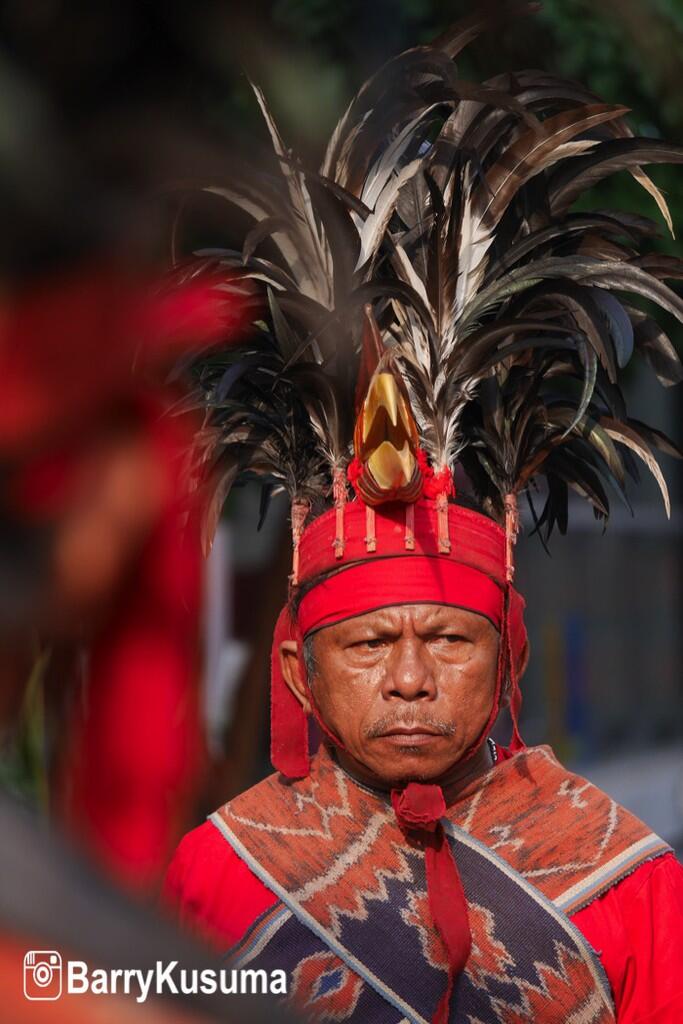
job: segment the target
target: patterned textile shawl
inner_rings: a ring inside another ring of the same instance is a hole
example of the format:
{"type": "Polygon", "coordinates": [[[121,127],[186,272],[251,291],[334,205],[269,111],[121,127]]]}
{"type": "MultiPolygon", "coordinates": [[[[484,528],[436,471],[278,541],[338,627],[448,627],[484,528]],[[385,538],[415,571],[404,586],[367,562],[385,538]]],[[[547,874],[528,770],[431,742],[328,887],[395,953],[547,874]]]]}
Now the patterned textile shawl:
{"type": "MultiPolygon", "coordinates": [[[[288,971],[290,1000],[312,1021],[429,1022],[447,983],[447,955],[431,920],[427,897],[423,851],[400,832],[387,796],[356,784],[340,769],[324,748],[313,759],[311,776],[293,783],[275,774],[221,808],[210,818],[234,849],[279,900],[250,929],[236,950],[238,963],[268,969],[279,967],[288,971]]],[[[548,747],[525,749],[475,781],[449,808],[444,822],[467,897],[473,944],[467,967],[458,978],[451,1003],[451,1021],[472,1024],[606,1024],[615,1020],[611,992],[597,955],[568,918],[645,861],[670,849],[638,820],[589,783],[563,769],[548,747]]]]}

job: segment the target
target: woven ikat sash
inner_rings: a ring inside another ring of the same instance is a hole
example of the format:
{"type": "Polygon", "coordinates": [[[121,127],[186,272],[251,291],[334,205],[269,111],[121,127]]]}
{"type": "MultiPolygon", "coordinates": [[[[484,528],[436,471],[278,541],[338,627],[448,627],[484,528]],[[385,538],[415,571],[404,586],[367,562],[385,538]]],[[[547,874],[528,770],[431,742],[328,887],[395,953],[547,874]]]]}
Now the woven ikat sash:
{"type": "MultiPolygon", "coordinates": [[[[447,956],[429,912],[423,850],[401,833],[388,798],[355,784],[322,749],[314,759],[310,777],[292,783],[275,774],[217,811],[211,819],[241,858],[280,899],[251,928],[235,952],[239,965],[288,970],[290,1000],[310,1021],[417,1022],[428,1024],[447,985],[447,956]]],[[[645,861],[670,849],[643,824],[586,781],[565,771],[547,747],[527,749],[492,769],[448,808],[444,823],[464,887],[473,941],[469,961],[455,983],[449,1020],[458,1024],[607,1024],[615,1019],[609,986],[597,956],[568,918],[645,861]]]]}

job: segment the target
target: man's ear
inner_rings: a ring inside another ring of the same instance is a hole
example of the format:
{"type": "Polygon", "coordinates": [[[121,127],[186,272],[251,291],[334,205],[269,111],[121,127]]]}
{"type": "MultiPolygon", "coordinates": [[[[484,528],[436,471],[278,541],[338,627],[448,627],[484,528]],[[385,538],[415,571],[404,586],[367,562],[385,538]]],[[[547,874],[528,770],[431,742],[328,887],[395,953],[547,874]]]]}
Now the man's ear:
{"type": "Polygon", "coordinates": [[[280,643],[279,654],[282,674],[287,685],[307,714],[311,712],[311,706],[305,681],[302,677],[301,668],[298,655],[298,645],[295,641],[287,640],[280,643]]]}

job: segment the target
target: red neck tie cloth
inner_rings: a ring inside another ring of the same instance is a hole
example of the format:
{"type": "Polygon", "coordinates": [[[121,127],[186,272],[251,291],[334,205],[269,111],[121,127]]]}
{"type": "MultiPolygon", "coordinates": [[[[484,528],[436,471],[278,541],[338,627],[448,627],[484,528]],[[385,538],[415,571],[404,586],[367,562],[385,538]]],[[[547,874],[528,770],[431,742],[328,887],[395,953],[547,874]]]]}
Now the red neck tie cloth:
{"type": "Polygon", "coordinates": [[[466,899],[459,873],[440,819],[447,813],[442,789],[436,785],[409,783],[402,791],[392,790],[392,804],[400,827],[406,833],[416,835],[424,849],[429,905],[432,918],[446,948],[449,962],[448,985],[433,1017],[433,1024],[448,1024],[450,1002],[456,978],[467,962],[472,944],[466,899]]]}

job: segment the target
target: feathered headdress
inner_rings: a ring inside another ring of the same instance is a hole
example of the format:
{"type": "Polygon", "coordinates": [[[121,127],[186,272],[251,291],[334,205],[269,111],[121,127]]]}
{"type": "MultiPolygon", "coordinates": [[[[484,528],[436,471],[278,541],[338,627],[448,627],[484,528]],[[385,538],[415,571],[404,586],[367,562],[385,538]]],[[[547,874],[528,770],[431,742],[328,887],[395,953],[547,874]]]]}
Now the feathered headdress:
{"type": "MultiPolygon", "coordinates": [[[[517,494],[529,496],[543,478],[544,507],[533,516],[546,535],[566,528],[569,488],[587,498],[598,517],[608,517],[608,485],[624,496],[626,476],[636,477],[635,453],[655,475],[669,510],[667,488],[652,449],[679,454],[660,432],[628,417],[619,383],[620,372],[638,352],[665,386],[682,380],[681,362],[663,328],[636,301],[643,298],[683,321],[683,301],[665,282],[682,278],[682,261],[641,250],[659,231],[650,219],[619,211],[572,212],[573,204],[589,187],[624,168],[649,192],[672,229],[665,198],[642,168],[646,163],[683,162],[682,148],[632,135],[622,106],[606,104],[576,83],[533,71],[502,75],[477,86],[459,79],[454,58],[488,23],[476,14],[428,46],[412,48],[389,62],[360,89],[333,132],[319,173],[305,169],[286,148],[259,88],[253,87],[274,144],[273,170],[248,171],[204,188],[251,222],[240,249],[215,249],[184,260],[176,253],[178,279],[229,269],[241,284],[255,286],[252,334],[246,344],[195,364],[197,399],[207,412],[200,445],[202,471],[212,488],[208,536],[232,484],[249,478],[262,481],[264,511],[271,493],[284,488],[292,500],[295,544],[307,515],[347,501],[349,482],[370,508],[390,499],[412,502],[423,493],[445,506],[459,465],[486,511],[515,531],[517,494]]],[[[502,17],[534,10],[534,3],[510,3],[502,17]]]]}
{"type": "MultiPolygon", "coordinates": [[[[641,250],[659,232],[652,220],[620,211],[573,212],[572,205],[589,187],[616,171],[627,170],[650,194],[672,229],[665,198],[642,168],[645,163],[683,162],[683,148],[633,136],[621,106],[605,104],[581,86],[541,72],[521,71],[474,85],[459,78],[453,58],[492,21],[535,10],[536,4],[511,1],[493,17],[477,14],[453,27],[431,45],[416,47],[391,60],[358,91],[333,132],[319,173],[305,169],[285,146],[259,88],[254,88],[274,146],[273,170],[245,171],[203,190],[222,199],[237,218],[242,248],[205,251],[176,264],[176,278],[228,275],[227,289],[248,291],[254,329],[247,343],[195,363],[197,402],[206,410],[196,469],[208,488],[207,542],[231,486],[249,478],[262,482],[262,515],[273,492],[285,489],[292,504],[293,586],[345,569],[327,589],[331,606],[300,604],[296,623],[281,617],[275,638],[298,637],[347,616],[405,600],[458,604],[487,615],[500,629],[498,680],[491,722],[507,685],[513,722],[513,746],[518,746],[519,671],[524,662],[523,601],[512,586],[519,494],[526,494],[541,539],[566,529],[570,489],[589,500],[598,518],[608,518],[610,487],[626,500],[626,477],[637,478],[637,456],[654,473],[669,512],[668,491],[653,450],[681,454],[661,432],[629,417],[620,387],[621,371],[638,352],[665,386],[681,381],[683,368],[667,333],[637,301],[644,299],[683,322],[683,301],[666,282],[683,277],[683,261],[641,250]],[[472,515],[453,503],[456,475],[465,479],[486,516],[472,515]],[[373,560],[369,572],[358,578],[357,563],[373,560]]],[[[290,775],[307,771],[306,722],[284,684],[273,657],[272,763],[290,775]]]]}

